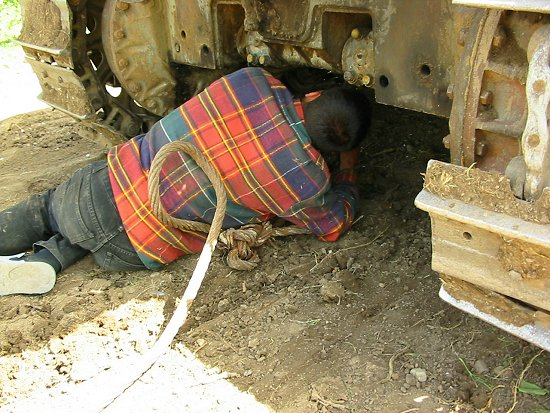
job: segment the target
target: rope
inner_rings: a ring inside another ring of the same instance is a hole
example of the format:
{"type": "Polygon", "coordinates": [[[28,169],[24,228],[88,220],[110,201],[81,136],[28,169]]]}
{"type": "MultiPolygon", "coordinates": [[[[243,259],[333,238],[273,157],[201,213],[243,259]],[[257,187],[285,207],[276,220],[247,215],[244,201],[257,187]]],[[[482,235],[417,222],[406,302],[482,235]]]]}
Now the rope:
{"type": "Polygon", "coordinates": [[[225,188],[219,175],[213,167],[206,159],[203,153],[194,145],[190,143],[179,141],[175,141],[163,146],[156,155],[150,167],[148,191],[152,210],[155,215],[160,221],[169,226],[183,230],[187,230],[204,232],[217,238],[219,234],[225,213],[227,198],[225,188]],[[189,155],[205,173],[214,187],[217,199],[217,208],[212,225],[220,228],[215,232],[210,233],[211,225],[195,221],[180,219],[169,215],[162,205],[159,184],[159,179],[162,166],[167,157],[174,152],[183,152],[189,155]],[[223,214],[217,212],[221,205],[223,205],[223,214]]]}
{"type": "MultiPolygon", "coordinates": [[[[155,157],[150,167],[149,182],[149,196],[152,210],[156,217],[166,225],[183,230],[206,232],[213,236],[219,237],[219,247],[228,251],[227,256],[227,263],[230,268],[241,270],[250,270],[256,267],[260,260],[257,253],[254,249],[262,245],[274,236],[284,236],[302,234],[310,234],[309,230],[294,226],[278,228],[273,228],[270,222],[264,222],[260,224],[247,224],[238,229],[230,228],[222,232],[209,232],[211,228],[210,224],[176,218],[168,214],[162,204],[159,189],[159,178],[162,165],[170,154],[181,151],[190,155],[209,178],[216,192],[218,208],[223,202],[224,208],[224,214],[219,216],[222,222],[225,214],[226,192],[222,181],[217,172],[197,147],[189,143],[178,141],[174,141],[162,147],[155,157]],[[223,200],[220,198],[223,192],[223,200]]],[[[216,222],[216,214],[211,225],[221,226],[221,222],[216,222]]]]}

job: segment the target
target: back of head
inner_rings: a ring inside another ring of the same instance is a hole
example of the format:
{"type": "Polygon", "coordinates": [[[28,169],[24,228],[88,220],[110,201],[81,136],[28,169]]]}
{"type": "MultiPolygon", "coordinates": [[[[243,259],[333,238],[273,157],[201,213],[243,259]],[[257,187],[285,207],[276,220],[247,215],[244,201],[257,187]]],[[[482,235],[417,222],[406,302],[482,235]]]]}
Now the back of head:
{"type": "Polygon", "coordinates": [[[365,94],[351,87],[340,86],[323,91],[319,97],[304,105],[305,128],[312,140],[313,145],[319,150],[325,152],[343,152],[358,147],[365,136],[370,125],[371,110],[369,102],[365,94]]]}

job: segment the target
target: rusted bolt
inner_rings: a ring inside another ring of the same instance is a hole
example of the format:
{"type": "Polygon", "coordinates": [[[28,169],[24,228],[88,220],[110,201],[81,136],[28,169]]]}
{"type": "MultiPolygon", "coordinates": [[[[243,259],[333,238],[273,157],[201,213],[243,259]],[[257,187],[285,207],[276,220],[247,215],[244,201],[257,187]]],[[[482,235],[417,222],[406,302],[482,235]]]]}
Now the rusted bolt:
{"type": "Polygon", "coordinates": [[[451,135],[449,134],[443,138],[442,142],[445,148],[448,149],[450,148],[451,139],[451,135]]]}
{"type": "Polygon", "coordinates": [[[372,77],[369,75],[364,75],[361,80],[361,81],[364,86],[368,86],[372,84],[372,77]]]}
{"type": "Polygon", "coordinates": [[[446,93],[449,99],[452,100],[454,99],[454,86],[453,84],[449,84],[447,88],[447,89],[446,93]]]}
{"type": "Polygon", "coordinates": [[[125,34],[123,30],[121,29],[114,31],[114,35],[115,39],[123,39],[125,36],[125,34]]]}
{"type": "Polygon", "coordinates": [[[539,79],[535,81],[534,80],[532,87],[533,91],[538,94],[542,94],[545,91],[546,87],[546,81],[543,79],[539,79]]]}
{"type": "Polygon", "coordinates": [[[468,31],[468,29],[466,28],[464,28],[460,30],[457,37],[457,42],[460,46],[464,46],[465,44],[466,39],[468,31]]]}
{"type": "Polygon", "coordinates": [[[527,144],[529,147],[534,149],[535,148],[540,144],[540,137],[538,134],[534,133],[534,134],[529,135],[527,139],[527,144]]]}
{"type": "Polygon", "coordinates": [[[49,77],[48,76],[48,73],[45,71],[42,72],[42,77],[45,78],[49,77]]]}
{"type": "Polygon", "coordinates": [[[355,72],[351,71],[345,71],[344,74],[344,80],[349,83],[353,84],[358,80],[358,76],[355,72]]]}
{"type": "Polygon", "coordinates": [[[131,92],[136,93],[140,91],[141,89],[141,87],[138,83],[134,81],[130,81],[128,84],[128,86],[131,92]]]}
{"type": "Polygon", "coordinates": [[[479,156],[485,156],[488,150],[488,145],[484,142],[477,142],[475,146],[475,154],[479,156]]]}
{"type": "Polygon", "coordinates": [[[357,28],[354,28],[351,32],[351,34],[350,34],[353,39],[359,39],[363,37],[363,33],[362,33],[361,29],[357,28]]]}
{"type": "Polygon", "coordinates": [[[127,59],[123,58],[122,58],[118,60],[118,64],[119,68],[123,69],[127,67],[129,65],[129,61],[127,59]]]}
{"type": "Polygon", "coordinates": [[[479,98],[479,102],[483,105],[488,106],[492,104],[493,100],[493,93],[490,91],[482,91],[479,98]]]}
{"type": "Polygon", "coordinates": [[[130,5],[127,3],[122,1],[118,1],[116,5],[116,9],[120,11],[124,11],[128,9],[130,5]]]}
{"type": "Polygon", "coordinates": [[[497,48],[503,47],[506,42],[507,38],[506,32],[502,26],[498,26],[498,27],[492,41],[492,45],[497,48]]]}
{"type": "Polygon", "coordinates": [[[181,49],[179,43],[176,43],[175,45],[175,49],[177,53],[179,53],[181,49]]]}

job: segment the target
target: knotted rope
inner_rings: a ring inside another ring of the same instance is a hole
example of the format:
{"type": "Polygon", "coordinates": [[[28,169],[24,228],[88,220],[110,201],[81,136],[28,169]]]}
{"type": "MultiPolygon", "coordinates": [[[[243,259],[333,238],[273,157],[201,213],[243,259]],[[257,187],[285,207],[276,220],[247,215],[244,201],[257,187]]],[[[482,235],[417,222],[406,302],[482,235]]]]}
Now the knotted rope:
{"type": "MultiPolygon", "coordinates": [[[[218,173],[206,159],[201,151],[194,144],[178,141],[174,141],[164,146],[156,155],[150,169],[149,180],[149,196],[152,210],[156,217],[166,225],[180,229],[204,232],[214,235],[209,224],[176,218],[168,214],[162,205],[159,190],[159,178],[162,165],[168,156],[174,152],[184,152],[191,156],[211,181],[217,196],[217,209],[223,202],[224,208],[224,214],[219,216],[222,222],[225,214],[226,192],[218,173]],[[219,196],[223,192],[223,201],[219,196]]],[[[220,248],[227,250],[227,263],[229,267],[239,270],[250,270],[256,267],[260,261],[257,252],[253,249],[262,245],[274,236],[283,236],[303,234],[310,234],[309,230],[294,226],[290,226],[278,228],[273,228],[270,222],[264,222],[260,224],[247,224],[238,229],[230,228],[218,235],[219,231],[215,235],[218,239],[220,248]]],[[[211,225],[219,225],[221,229],[221,222],[216,222],[216,214],[211,225]]]]}
{"type": "Polygon", "coordinates": [[[275,228],[267,221],[260,224],[250,224],[242,226],[238,229],[230,228],[224,231],[220,234],[218,239],[220,247],[228,250],[227,259],[228,266],[234,269],[241,270],[250,270],[256,267],[260,260],[255,248],[262,245],[273,237],[303,234],[310,234],[309,230],[294,226],[275,228]]]}

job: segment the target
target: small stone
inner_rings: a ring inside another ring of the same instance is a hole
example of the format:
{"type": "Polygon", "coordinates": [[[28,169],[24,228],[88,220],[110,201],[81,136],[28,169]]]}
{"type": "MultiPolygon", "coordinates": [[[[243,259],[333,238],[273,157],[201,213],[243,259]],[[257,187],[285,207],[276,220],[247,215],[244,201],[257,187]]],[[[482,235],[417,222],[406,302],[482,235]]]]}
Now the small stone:
{"type": "Polygon", "coordinates": [[[259,343],[260,345],[260,340],[256,338],[255,338],[248,340],[248,346],[249,348],[253,348],[258,347],[259,343]]]}
{"type": "Polygon", "coordinates": [[[245,370],[243,373],[243,376],[246,377],[248,377],[252,375],[252,370],[248,369],[249,370],[245,370]]]}
{"type": "Polygon", "coordinates": [[[340,301],[344,296],[345,290],[341,283],[336,281],[328,281],[321,287],[320,292],[323,301],[327,302],[334,301],[340,301]]]}
{"type": "Polygon", "coordinates": [[[207,343],[205,339],[200,338],[199,337],[196,341],[197,346],[200,347],[204,347],[206,344],[207,343]]]}
{"type": "Polygon", "coordinates": [[[223,312],[228,309],[230,302],[227,298],[226,298],[219,301],[217,307],[219,312],[223,312]]]}
{"type": "Polygon", "coordinates": [[[7,330],[5,333],[7,341],[11,344],[13,345],[17,344],[22,341],[23,341],[23,337],[21,331],[17,330],[7,330]]]}
{"type": "Polygon", "coordinates": [[[473,366],[473,370],[478,374],[482,374],[487,372],[489,369],[485,361],[481,359],[477,360],[476,360],[473,366]]]}
{"type": "Polygon", "coordinates": [[[62,340],[58,338],[55,338],[50,341],[49,346],[50,351],[54,354],[58,354],[62,352],[64,350],[64,346],[62,340]]]}
{"type": "Polygon", "coordinates": [[[421,368],[412,368],[410,372],[416,379],[417,380],[422,383],[427,381],[427,375],[426,370],[425,370],[421,368]]]}
{"type": "Polygon", "coordinates": [[[412,374],[408,374],[405,376],[405,380],[408,385],[415,385],[416,383],[416,377],[412,374]]]}

